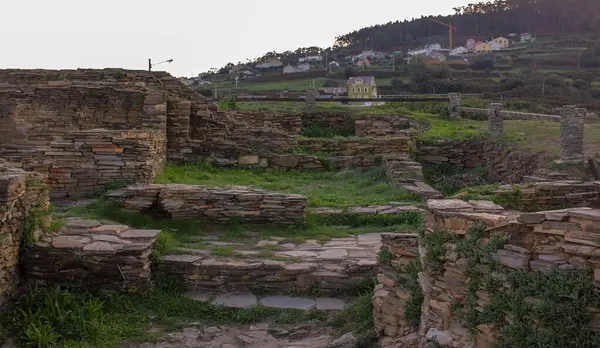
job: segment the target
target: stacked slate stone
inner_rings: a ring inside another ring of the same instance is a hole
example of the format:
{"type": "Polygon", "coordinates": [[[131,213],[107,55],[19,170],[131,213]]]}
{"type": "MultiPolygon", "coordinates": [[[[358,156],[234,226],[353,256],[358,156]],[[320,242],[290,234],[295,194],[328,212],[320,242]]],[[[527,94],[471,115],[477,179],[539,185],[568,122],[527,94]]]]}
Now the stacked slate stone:
{"type": "Polygon", "coordinates": [[[238,221],[254,224],[303,225],[306,221],[306,211],[307,197],[294,194],[284,194],[255,189],[239,188],[215,188],[193,185],[170,184],[166,185],[152,184],[153,185],[133,186],[108,194],[109,198],[113,199],[126,210],[145,213],[159,217],[166,217],[181,220],[197,220],[215,223],[222,223],[230,221],[238,221]]]}
{"type": "Polygon", "coordinates": [[[45,285],[94,286],[109,290],[122,291],[133,293],[147,291],[151,286],[150,254],[159,230],[143,230],[133,229],[123,225],[104,225],[94,220],[69,219],[59,233],[48,235],[42,238],[27,250],[23,261],[25,278],[30,282],[45,285]]]}
{"type": "Polygon", "coordinates": [[[425,126],[415,121],[403,116],[395,115],[369,115],[355,121],[355,134],[359,137],[371,137],[375,138],[380,137],[403,137],[412,136],[418,133],[425,126]]]}
{"type": "MultiPolygon", "coordinates": [[[[422,288],[425,293],[425,301],[422,314],[423,342],[436,342],[444,346],[463,347],[471,346],[485,347],[498,342],[499,328],[492,324],[478,324],[474,333],[470,331],[461,317],[461,313],[451,309],[457,303],[464,303],[469,295],[469,259],[457,248],[459,242],[470,237],[470,227],[482,223],[486,228],[481,244],[496,236],[504,236],[506,243],[497,250],[490,252],[490,257],[499,264],[491,276],[500,281],[495,291],[510,294],[513,290],[510,283],[502,280],[507,279],[507,273],[516,270],[545,273],[557,270],[582,270],[595,269],[590,281],[600,290],[600,265],[595,256],[600,250],[598,235],[600,231],[600,209],[578,208],[530,213],[516,213],[506,212],[488,202],[464,202],[457,200],[428,201],[429,215],[427,219],[428,233],[443,231],[453,232],[456,236],[442,245],[445,251],[441,260],[441,269],[426,263],[425,272],[427,276],[422,288]]],[[[476,310],[481,313],[493,300],[494,296],[483,282],[476,291],[476,310]]],[[[599,330],[595,324],[600,320],[600,314],[596,308],[589,308],[593,331],[599,330]]],[[[475,265],[477,269],[485,270],[489,261],[483,259],[482,263],[475,265]]],[[[516,319],[508,310],[504,318],[509,323],[516,319]]]]}
{"type": "Polygon", "coordinates": [[[211,292],[225,291],[230,292],[243,292],[259,290],[271,293],[283,294],[293,292],[309,292],[312,287],[316,286],[325,293],[338,293],[351,287],[356,284],[373,278],[374,269],[372,264],[367,262],[361,263],[344,261],[334,270],[324,270],[319,268],[317,263],[287,263],[282,261],[253,259],[249,260],[221,259],[208,258],[194,255],[169,255],[164,258],[162,263],[158,265],[157,270],[164,272],[170,276],[183,282],[187,288],[211,292]]]}
{"type": "Polygon", "coordinates": [[[292,135],[300,135],[302,128],[302,120],[300,114],[289,114],[283,115],[272,111],[258,110],[238,110],[230,112],[229,117],[234,121],[246,124],[251,127],[264,128],[278,131],[292,135]]]}
{"type": "MultiPolygon", "coordinates": [[[[48,196],[43,185],[44,178],[41,174],[26,172],[20,169],[10,167],[7,163],[0,159],[0,307],[4,304],[17,287],[19,280],[18,273],[19,251],[23,230],[23,226],[33,209],[39,209],[40,213],[48,208],[48,196]]],[[[31,231],[34,237],[38,236],[40,231],[31,231]]],[[[40,223],[49,224],[50,220],[46,218],[40,223]]]]}
{"type": "Polygon", "coordinates": [[[438,197],[442,196],[439,192],[424,182],[421,164],[411,159],[406,155],[387,155],[383,157],[383,168],[385,169],[386,175],[395,185],[402,187],[415,194],[430,198],[438,197]]]}
{"type": "MultiPolygon", "coordinates": [[[[69,131],[64,133],[59,140],[50,141],[44,146],[40,146],[30,151],[21,151],[11,152],[7,157],[14,161],[18,161],[24,169],[41,173],[48,176],[48,184],[52,187],[51,196],[55,198],[70,197],[80,197],[104,190],[105,184],[115,181],[121,181],[131,183],[148,183],[153,181],[156,174],[161,172],[165,162],[166,154],[166,139],[163,131],[126,131],[89,130],[85,131],[69,131]]],[[[6,153],[12,150],[5,148],[0,153],[6,153]]]]}
{"type": "Polygon", "coordinates": [[[406,284],[408,275],[405,270],[408,264],[419,258],[418,235],[414,234],[383,234],[377,279],[379,283],[376,288],[373,300],[373,315],[376,329],[383,338],[380,342],[381,348],[394,348],[399,347],[414,348],[418,347],[418,327],[411,327],[405,316],[405,305],[411,294],[402,284],[406,284]]]}
{"type": "Polygon", "coordinates": [[[336,139],[311,139],[301,140],[297,143],[301,148],[316,152],[324,152],[331,155],[338,156],[347,156],[371,154],[393,154],[404,153],[408,155],[410,144],[410,138],[404,136],[397,137],[370,139],[368,141],[355,139],[342,140],[336,139]]]}

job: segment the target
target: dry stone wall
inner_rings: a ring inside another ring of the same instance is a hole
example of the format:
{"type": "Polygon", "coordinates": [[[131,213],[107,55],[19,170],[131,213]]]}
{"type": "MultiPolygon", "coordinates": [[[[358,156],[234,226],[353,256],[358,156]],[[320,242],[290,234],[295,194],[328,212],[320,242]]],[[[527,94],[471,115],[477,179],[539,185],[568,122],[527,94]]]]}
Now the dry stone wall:
{"type": "Polygon", "coordinates": [[[329,129],[333,129],[336,133],[349,135],[354,134],[354,122],[350,116],[344,112],[339,112],[307,111],[301,112],[302,126],[305,128],[316,127],[329,129]]]}
{"type": "Polygon", "coordinates": [[[383,337],[380,343],[381,348],[394,348],[398,347],[409,348],[417,348],[419,343],[418,327],[408,321],[406,313],[410,310],[407,301],[423,301],[408,291],[411,285],[419,287],[418,279],[414,279],[408,271],[412,266],[418,272],[420,265],[418,234],[384,234],[381,239],[382,243],[379,259],[379,272],[377,276],[378,283],[373,298],[373,314],[375,325],[379,335],[383,337]]]}
{"type": "Polygon", "coordinates": [[[404,136],[402,137],[394,137],[378,139],[347,139],[342,140],[334,139],[313,139],[299,140],[298,145],[308,152],[318,153],[319,152],[336,156],[350,156],[370,154],[393,154],[408,153],[410,146],[410,138],[404,136]]]}
{"type": "Polygon", "coordinates": [[[188,220],[192,219],[214,223],[223,223],[231,221],[236,221],[253,224],[302,225],[306,222],[306,210],[307,198],[300,195],[271,192],[256,189],[238,188],[211,188],[202,186],[170,184],[166,185],[152,184],[153,185],[133,186],[108,194],[109,198],[113,199],[126,210],[145,213],[160,218],[171,218],[181,220],[188,220]]]}
{"type": "Polygon", "coordinates": [[[75,219],[66,220],[65,226],[58,232],[44,237],[27,249],[23,261],[24,275],[30,283],[47,286],[52,285],[62,285],[86,287],[91,286],[100,286],[104,289],[134,293],[142,292],[151,289],[150,253],[159,230],[144,230],[132,229],[124,225],[103,225],[99,221],[75,219]]]}
{"type": "Polygon", "coordinates": [[[502,186],[491,192],[490,196],[481,195],[482,198],[502,197],[504,201],[510,202],[511,208],[523,211],[533,211],[555,209],[567,207],[600,207],[600,182],[562,181],[554,181],[552,182],[538,182],[523,184],[502,186]]]}
{"type": "Polygon", "coordinates": [[[290,114],[284,115],[272,111],[264,110],[255,111],[251,110],[236,110],[229,113],[230,117],[235,121],[246,124],[252,127],[263,128],[278,131],[292,135],[300,135],[302,128],[302,119],[300,114],[290,114]]]}
{"type": "Polygon", "coordinates": [[[48,197],[43,175],[36,173],[28,172],[8,166],[0,159],[0,307],[6,302],[15,291],[19,283],[19,276],[18,267],[20,246],[22,242],[24,230],[27,234],[28,241],[32,241],[41,233],[40,228],[49,226],[51,220],[45,215],[48,207],[48,197]]]}
{"type": "Polygon", "coordinates": [[[163,131],[127,131],[88,130],[84,131],[67,131],[49,141],[36,143],[6,145],[0,151],[0,155],[26,170],[42,173],[48,176],[48,182],[52,189],[51,194],[52,198],[77,197],[86,196],[99,191],[103,191],[106,184],[118,181],[126,183],[149,183],[153,182],[155,175],[161,172],[166,158],[166,152],[165,135],[163,131]]]}
{"type": "Polygon", "coordinates": [[[431,200],[427,202],[426,231],[422,237],[402,235],[383,235],[380,256],[380,283],[374,297],[374,317],[382,339],[382,347],[488,347],[495,344],[505,346],[531,346],[533,340],[540,342],[544,336],[553,344],[578,342],[579,346],[593,346],[600,336],[598,301],[594,302],[594,292],[600,291],[600,272],[598,234],[600,230],[600,209],[581,208],[525,213],[505,211],[502,207],[487,201],[431,200]],[[572,294],[568,287],[577,287],[581,292],[576,298],[558,295],[561,291],[572,294]],[[570,320],[578,322],[577,326],[565,330],[564,323],[570,320]],[[551,315],[542,309],[558,308],[566,306],[551,315]],[[509,301],[511,305],[502,306],[503,301],[509,301]],[[422,300],[420,307],[414,300],[422,300]],[[585,306],[575,310],[572,306],[585,306]],[[519,332],[528,332],[524,337],[519,332]]]}
{"type": "Polygon", "coordinates": [[[395,184],[406,189],[412,193],[430,198],[441,197],[441,193],[434,189],[423,181],[424,179],[421,164],[413,160],[406,155],[387,155],[383,157],[383,165],[387,178],[389,179],[395,184]]]}
{"type": "Polygon", "coordinates": [[[371,137],[375,138],[382,137],[402,137],[411,136],[424,127],[424,125],[419,122],[403,116],[395,115],[368,115],[355,121],[355,134],[359,137],[371,137]]]}
{"type": "MultiPolygon", "coordinates": [[[[256,291],[279,294],[287,294],[295,292],[309,293],[311,289],[317,288],[323,293],[339,293],[348,289],[357,284],[374,278],[374,263],[370,260],[336,260],[324,268],[317,262],[288,262],[264,259],[218,259],[196,255],[167,255],[157,267],[157,271],[165,274],[182,282],[187,289],[214,292],[251,292],[256,291]]],[[[314,253],[308,251],[296,251],[296,253],[309,255],[314,253]]],[[[326,261],[320,259],[321,264],[326,261]]]]}
{"type": "Polygon", "coordinates": [[[513,148],[504,144],[481,140],[440,140],[440,141],[418,144],[416,153],[418,161],[425,165],[460,165],[467,169],[472,169],[479,165],[484,169],[488,181],[493,183],[497,182],[506,183],[519,183],[523,181],[523,177],[531,175],[547,165],[551,160],[545,152],[541,151],[537,152],[513,148]]]}

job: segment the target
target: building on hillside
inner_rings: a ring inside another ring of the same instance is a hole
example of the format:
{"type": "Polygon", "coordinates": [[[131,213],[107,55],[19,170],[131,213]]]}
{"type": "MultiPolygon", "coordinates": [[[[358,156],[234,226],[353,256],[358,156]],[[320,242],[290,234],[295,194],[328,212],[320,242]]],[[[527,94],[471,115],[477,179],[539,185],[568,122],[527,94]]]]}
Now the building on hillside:
{"type": "Polygon", "coordinates": [[[509,39],[508,39],[504,37],[498,37],[491,40],[491,41],[499,44],[500,45],[500,49],[504,49],[509,47],[509,39]]]}
{"type": "Polygon", "coordinates": [[[449,53],[450,56],[457,56],[468,53],[470,51],[462,45],[451,50],[449,53]]]}
{"type": "Polygon", "coordinates": [[[489,45],[490,45],[493,51],[497,51],[502,49],[502,47],[500,43],[494,41],[490,41],[486,43],[489,45]]]}
{"type": "Polygon", "coordinates": [[[527,33],[522,33],[520,39],[521,43],[529,43],[535,40],[532,35],[533,34],[527,33]]]}
{"type": "Polygon", "coordinates": [[[446,57],[443,53],[435,51],[434,51],[427,53],[426,57],[428,57],[434,60],[436,60],[440,62],[442,62],[446,61],[446,57]]]}
{"type": "Polygon", "coordinates": [[[292,73],[298,73],[305,72],[309,71],[310,67],[310,65],[308,64],[303,64],[296,66],[292,66],[288,64],[283,70],[283,73],[287,74],[292,73]]]}
{"type": "Polygon", "coordinates": [[[415,56],[424,55],[429,53],[433,51],[437,51],[442,50],[442,48],[440,44],[430,44],[418,49],[408,51],[408,55],[411,56],[415,56]]]}
{"type": "Polygon", "coordinates": [[[474,47],[474,51],[477,53],[482,53],[494,51],[491,45],[487,43],[481,42],[477,42],[474,47]]]}
{"type": "Polygon", "coordinates": [[[319,62],[323,61],[323,57],[320,55],[315,55],[317,56],[311,56],[301,57],[297,60],[301,63],[308,62],[319,62]]]}
{"type": "Polygon", "coordinates": [[[370,99],[378,97],[376,84],[375,77],[371,76],[361,76],[357,77],[350,77],[347,83],[348,89],[348,97],[352,99],[370,99]]]}
{"type": "Polygon", "coordinates": [[[465,45],[466,49],[470,52],[474,51],[474,49],[477,43],[482,41],[480,41],[474,38],[470,38],[466,40],[465,45]]]}
{"type": "Polygon", "coordinates": [[[266,62],[256,65],[256,68],[260,69],[264,69],[277,68],[283,66],[283,63],[280,61],[276,59],[273,59],[266,62]]]}

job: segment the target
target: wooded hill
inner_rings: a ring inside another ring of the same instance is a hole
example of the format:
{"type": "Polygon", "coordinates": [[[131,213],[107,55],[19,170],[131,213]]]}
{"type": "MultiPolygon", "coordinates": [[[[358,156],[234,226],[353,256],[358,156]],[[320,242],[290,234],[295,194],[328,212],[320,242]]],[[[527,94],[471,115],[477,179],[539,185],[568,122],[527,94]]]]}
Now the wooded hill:
{"type": "MultiPolygon", "coordinates": [[[[600,0],[496,0],[492,2],[483,2],[470,4],[463,7],[455,8],[455,14],[451,16],[438,16],[433,18],[446,23],[450,23],[456,27],[455,36],[459,37],[480,36],[490,39],[494,36],[505,36],[511,33],[525,33],[540,34],[597,32],[600,36],[600,0]]],[[[336,38],[338,46],[344,46],[359,50],[367,48],[384,51],[388,51],[400,46],[412,46],[417,42],[433,36],[448,37],[448,29],[429,20],[430,16],[417,19],[392,22],[382,25],[377,25],[361,29],[336,38]]]]}

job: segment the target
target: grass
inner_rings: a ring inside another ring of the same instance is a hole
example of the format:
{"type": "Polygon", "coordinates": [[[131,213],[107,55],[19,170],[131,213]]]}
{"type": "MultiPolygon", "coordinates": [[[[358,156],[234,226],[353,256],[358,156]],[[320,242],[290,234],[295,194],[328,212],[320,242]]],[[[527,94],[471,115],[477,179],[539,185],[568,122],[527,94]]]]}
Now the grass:
{"type": "MultiPolygon", "coordinates": [[[[175,248],[210,250],[213,255],[227,257],[241,257],[232,247],[224,246],[214,246],[199,237],[206,236],[218,236],[219,241],[247,243],[250,247],[260,240],[266,240],[270,237],[284,237],[287,242],[302,243],[309,239],[326,242],[333,238],[340,238],[356,235],[375,232],[411,232],[420,228],[422,224],[422,218],[421,214],[411,212],[397,215],[373,215],[375,216],[348,214],[334,218],[330,217],[322,217],[310,214],[306,225],[285,228],[274,226],[254,226],[237,223],[229,223],[217,226],[204,224],[199,221],[157,220],[140,213],[126,212],[122,210],[113,202],[100,198],[90,205],[85,207],[75,207],[68,210],[68,215],[91,219],[107,220],[144,229],[158,229],[162,231],[158,236],[152,256],[154,261],[160,261],[161,256],[172,253],[182,253],[175,248]]],[[[269,258],[273,247],[267,246],[255,249],[261,253],[258,257],[269,258]]]]}
{"type": "Polygon", "coordinates": [[[422,198],[412,195],[407,191],[394,185],[385,178],[385,173],[379,167],[368,170],[355,169],[339,173],[329,172],[312,172],[284,171],[272,169],[218,169],[207,163],[200,163],[181,166],[168,164],[163,173],[156,178],[156,183],[165,184],[177,183],[182,184],[204,185],[218,187],[233,185],[239,185],[287,193],[307,195],[310,207],[336,207],[340,208],[349,207],[386,204],[391,201],[400,201],[421,202],[422,198]]]}
{"type": "Polygon", "coordinates": [[[212,325],[242,324],[251,324],[266,321],[279,324],[288,324],[313,321],[320,322],[327,318],[325,313],[317,311],[308,312],[257,307],[249,309],[239,309],[227,308],[194,301],[184,296],[182,285],[159,278],[152,291],[142,296],[136,297],[125,295],[102,295],[81,290],[72,290],[61,288],[34,289],[19,301],[14,309],[0,319],[0,334],[16,337],[22,346],[48,347],[120,347],[125,342],[142,342],[155,341],[165,332],[182,329],[188,323],[193,322],[212,325]],[[160,332],[150,333],[145,330],[151,326],[160,327],[160,332]]]}

